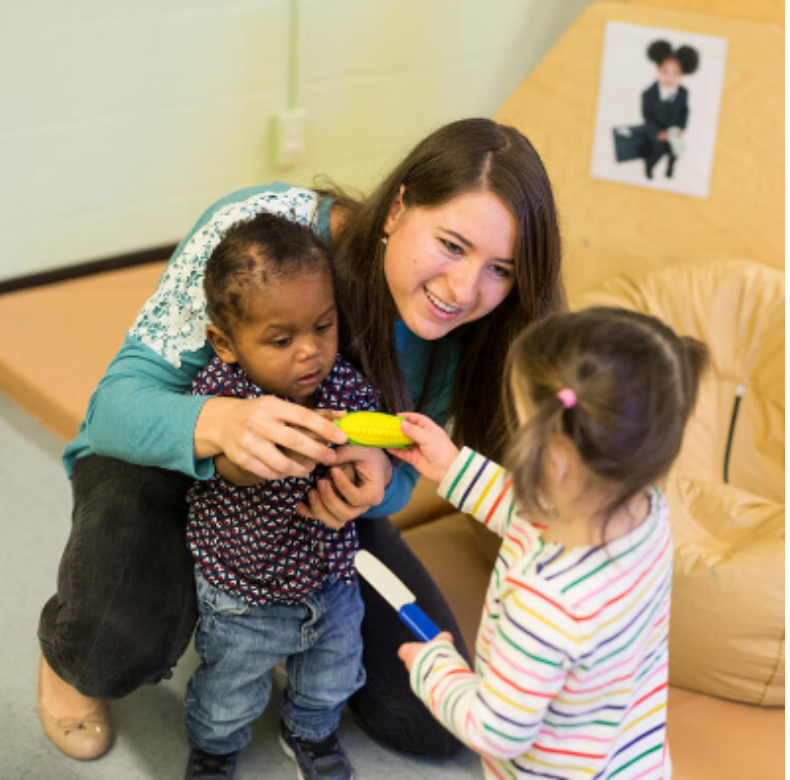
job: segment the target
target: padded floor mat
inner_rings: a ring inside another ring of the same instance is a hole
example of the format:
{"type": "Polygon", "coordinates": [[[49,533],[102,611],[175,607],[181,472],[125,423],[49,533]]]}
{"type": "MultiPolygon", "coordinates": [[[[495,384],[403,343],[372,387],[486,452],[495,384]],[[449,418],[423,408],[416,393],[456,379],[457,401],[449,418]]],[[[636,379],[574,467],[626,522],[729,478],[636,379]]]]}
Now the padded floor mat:
{"type": "Polygon", "coordinates": [[[76,435],[92,392],[119,348],[138,311],[155,289],[165,263],[164,261],[0,295],[0,390],[65,442],[76,435]]]}

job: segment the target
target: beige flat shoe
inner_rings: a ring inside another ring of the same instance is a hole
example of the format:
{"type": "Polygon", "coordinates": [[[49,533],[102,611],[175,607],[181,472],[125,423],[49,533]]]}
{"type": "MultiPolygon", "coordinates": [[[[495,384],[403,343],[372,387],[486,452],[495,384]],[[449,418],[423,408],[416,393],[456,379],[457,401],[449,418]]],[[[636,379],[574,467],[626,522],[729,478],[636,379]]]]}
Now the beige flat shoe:
{"type": "MultiPolygon", "coordinates": [[[[40,681],[39,683],[37,710],[45,735],[63,753],[76,760],[90,760],[98,758],[106,753],[111,744],[113,736],[109,704],[101,700],[96,708],[80,718],[68,717],[57,718],[48,711],[42,701],[40,681]]],[[[45,662],[42,655],[40,670],[41,676],[45,662]]]]}

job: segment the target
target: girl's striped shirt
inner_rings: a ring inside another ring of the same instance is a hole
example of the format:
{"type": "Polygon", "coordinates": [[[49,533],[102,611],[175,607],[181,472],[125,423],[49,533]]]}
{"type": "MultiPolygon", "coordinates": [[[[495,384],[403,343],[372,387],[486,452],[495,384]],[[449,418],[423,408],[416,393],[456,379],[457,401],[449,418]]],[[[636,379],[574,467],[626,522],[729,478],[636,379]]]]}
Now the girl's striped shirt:
{"type": "Polygon", "coordinates": [[[651,489],[649,518],[636,529],[604,546],[566,548],[559,543],[543,543],[538,530],[514,511],[511,480],[501,467],[465,447],[441,483],[438,493],[500,535],[503,540],[489,586],[476,647],[476,671],[472,671],[451,643],[431,642],[417,657],[411,671],[411,685],[441,723],[482,756],[486,777],[501,780],[520,778],[650,780],[672,777],[666,737],[666,710],[668,675],[668,628],[673,555],[667,504],[658,488],[651,489]]]}

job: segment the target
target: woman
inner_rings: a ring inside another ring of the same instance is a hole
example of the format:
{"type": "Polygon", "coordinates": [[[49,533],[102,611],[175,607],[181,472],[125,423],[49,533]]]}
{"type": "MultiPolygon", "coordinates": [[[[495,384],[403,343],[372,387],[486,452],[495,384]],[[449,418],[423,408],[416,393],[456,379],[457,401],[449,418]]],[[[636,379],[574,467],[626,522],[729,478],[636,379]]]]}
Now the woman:
{"type": "MultiPolygon", "coordinates": [[[[339,444],[337,428],[310,410],[276,399],[252,400],[187,396],[192,378],[211,358],[202,285],[203,266],[224,229],[265,209],[311,224],[333,247],[341,325],[341,352],[355,362],[381,394],[382,408],[392,412],[415,407],[439,423],[452,422],[455,440],[495,457],[506,433],[504,404],[492,418],[490,404],[479,404],[479,398],[500,398],[500,380],[509,343],[526,324],[562,306],[558,222],[549,181],[538,154],[519,132],[485,119],[470,119],[443,126],[419,144],[368,199],[358,203],[338,191],[313,192],[280,184],[239,191],[211,206],[174,253],[155,294],[144,307],[91,400],[85,422],[63,457],[74,491],[73,529],[59,571],[59,592],[44,606],[39,633],[42,651],[38,709],[46,733],[59,748],[74,758],[95,758],[109,748],[111,730],[106,699],[125,696],[144,683],[164,679],[188,645],[196,618],[192,563],[184,540],[185,493],[192,481],[213,474],[213,457],[224,452],[234,463],[265,478],[304,475],[309,470],[284,454],[283,447],[325,464],[344,462],[343,446],[332,451],[297,429],[304,428],[339,444]]],[[[311,492],[303,513],[333,526],[359,516],[358,529],[361,545],[389,565],[415,593],[421,606],[463,646],[455,621],[433,582],[385,517],[406,505],[417,474],[407,466],[396,470],[379,450],[352,459],[362,483],[339,498],[327,485],[311,492]]],[[[395,749],[437,758],[452,756],[460,747],[412,695],[396,649],[411,637],[380,598],[363,585],[366,685],[351,702],[373,735],[395,749]]]]}

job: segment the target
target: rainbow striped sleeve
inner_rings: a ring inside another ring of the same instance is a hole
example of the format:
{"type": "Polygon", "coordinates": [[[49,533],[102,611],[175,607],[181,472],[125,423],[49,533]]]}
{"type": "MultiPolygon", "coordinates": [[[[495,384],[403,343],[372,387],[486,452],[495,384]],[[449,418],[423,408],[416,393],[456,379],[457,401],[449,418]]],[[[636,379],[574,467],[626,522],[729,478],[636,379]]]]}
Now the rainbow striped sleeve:
{"type": "Polygon", "coordinates": [[[412,688],[439,721],[463,742],[484,756],[496,759],[513,759],[528,752],[543,726],[549,706],[564,686],[568,672],[581,653],[577,624],[562,603],[561,596],[548,582],[530,581],[531,591],[516,585],[506,591],[501,603],[501,612],[492,635],[489,660],[477,673],[473,672],[452,645],[446,642],[429,642],[415,659],[410,676],[412,688]]]}
{"type": "Polygon", "coordinates": [[[469,449],[465,446],[450,468],[439,486],[438,493],[457,507],[460,511],[468,513],[485,524],[488,528],[502,537],[506,535],[514,509],[512,490],[512,480],[502,467],[469,449]]]}

